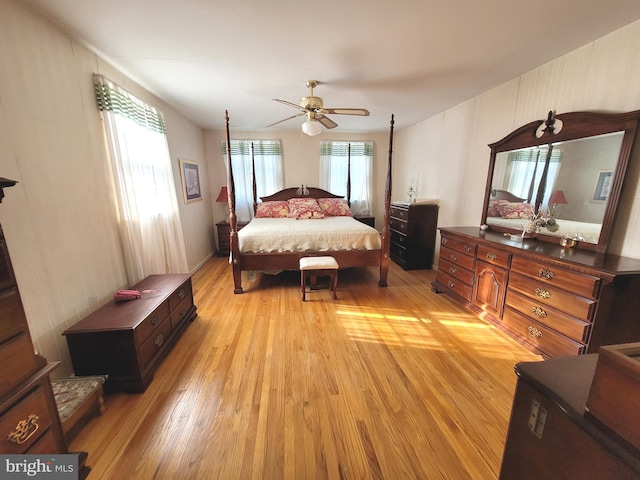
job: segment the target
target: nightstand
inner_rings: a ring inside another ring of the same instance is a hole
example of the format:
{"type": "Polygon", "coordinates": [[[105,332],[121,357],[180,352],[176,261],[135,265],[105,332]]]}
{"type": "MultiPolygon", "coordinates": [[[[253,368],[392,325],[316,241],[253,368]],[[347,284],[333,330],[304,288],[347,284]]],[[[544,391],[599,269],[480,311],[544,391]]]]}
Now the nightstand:
{"type": "MultiPolygon", "coordinates": [[[[218,236],[218,247],[217,256],[228,256],[230,252],[230,224],[224,221],[216,223],[218,236]]],[[[237,221],[237,231],[241,230],[249,222],[245,222],[237,221]]]]}
{"type": "Polygon", "coordinates": [[[359,215],[355,215],[354,218],[359,221],[372,227],[375,228],[375,216],[359,215]]]}

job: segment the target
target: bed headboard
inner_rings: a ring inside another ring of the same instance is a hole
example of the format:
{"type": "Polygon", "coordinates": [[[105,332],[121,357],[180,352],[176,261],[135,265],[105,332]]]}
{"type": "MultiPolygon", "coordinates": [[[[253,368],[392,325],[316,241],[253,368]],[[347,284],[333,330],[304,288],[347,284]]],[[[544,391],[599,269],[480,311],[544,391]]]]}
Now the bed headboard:
{"type": "Polygon", "coordinates": [[[285,201],[294,198],[313,198],[317,199],[322,198],[344,198],[343,196],[335,195],[323,189],[311,187],[304,189],[292,187],[293,188],[287,188],[268,196],[259,197],[262,202],[271,201],[285,201]],[[300,192],[305,189],[306,194],[300,192]]]}
{"type": "Polygon", "coordinates": [[[491,192],[491,196],[490,200],[506,200],[510,202],[525,202],[527,199],[518,197],[511,193],[505,190],[500,190],[492,189],[491,192]]]}

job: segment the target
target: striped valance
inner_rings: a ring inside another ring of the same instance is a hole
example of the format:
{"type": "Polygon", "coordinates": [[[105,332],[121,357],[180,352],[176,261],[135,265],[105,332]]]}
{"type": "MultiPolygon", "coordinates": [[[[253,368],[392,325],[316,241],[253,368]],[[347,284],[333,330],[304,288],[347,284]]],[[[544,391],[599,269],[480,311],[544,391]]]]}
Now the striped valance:
{"type": "Polygon", "coordinates": [[[373,142],[348,142],[326,141],[320,141],[320,155],[325,156],[338,157],[342,156],[347,157],[349,150],[349,144],[350,146],[350,152],[352,157],[363,156],[373,157],[373,142]]]}
{"type": "MultiPolygon", "coordinates": [[[[249,156],[251,153],[251,145],[253,142],[254,150],[254,154],[257,156],[282,156],[282,148],[279,140],[233,140],[232,138],[230,148],[232,156],[237,155],[242,155],[249,156]]],[[[222,151],[225,155],[227,150],[225,141],[222,141],[222,151]]]]}
{"type": "Polygon", "coordinates": [[[156,109],[148,105],[144,102],[99,74],[94,74],[94,85],[98,107],[100,111],[109,111],[127,118],[148,129],[159,133],[166,134],[166,129],[164,119],[161,113],[156,109]]]}

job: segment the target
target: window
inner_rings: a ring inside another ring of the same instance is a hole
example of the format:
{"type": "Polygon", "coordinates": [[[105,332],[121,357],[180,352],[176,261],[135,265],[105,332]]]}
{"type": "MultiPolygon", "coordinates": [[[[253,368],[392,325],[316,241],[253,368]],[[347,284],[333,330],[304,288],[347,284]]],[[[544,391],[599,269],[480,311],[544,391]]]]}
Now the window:
{"type": "Polygon", "coordinates": [[[371,201],[372,197],[372,176],[373,142],[320,141],[320,187],[337,195],[347,196],[347,182],[348,160],[350,155],[351,171],[351,210],[356,215],[369,215],[372,209],[371,201]]]}
{"type": "MultiPolygon", "coordinates": [[[[230,144],[236,203],[236,215],[239,220],[247,221],[254,217],[253,204],[251,146],[253,143],[256,177],[257,198],[275,193],[283,188],[282,148],[280,140],[245,140],[231,139],[230,144]]],[[[222,142],[223,154],[226,158],[226,146],[224,141],[222,142]]]]}
{"type": "Polygon", "coordinates": [[[152,273],[179,273],[188,271],[184,241],[176,196],[176,192],[165,131],[164,118],[160,112],[100,75],[95,74],[94,82],[98,106],[102,114],[111,162],[117,202],[118,225],[129,283],[136,283],[152,273]]]}
{"type": "MultiPolygon", "coordinates": [[[[508,180],[507,186],[507,190],[517,196],[522,198],[526,198],[529,203],[535,202],[535,197],[537,193],[537,186],[540,182],[543,172],[544,166],[548,153],[548,147],[542,147],[511,152],[509,154],[507,169],[505,175],[508,180]]],[[[545,190],[545,196],[541,205],[547,205],[550,196],[561,166],[561,151],[554,149],[552,152],[547,175],[547,180],[545,190]]]]}

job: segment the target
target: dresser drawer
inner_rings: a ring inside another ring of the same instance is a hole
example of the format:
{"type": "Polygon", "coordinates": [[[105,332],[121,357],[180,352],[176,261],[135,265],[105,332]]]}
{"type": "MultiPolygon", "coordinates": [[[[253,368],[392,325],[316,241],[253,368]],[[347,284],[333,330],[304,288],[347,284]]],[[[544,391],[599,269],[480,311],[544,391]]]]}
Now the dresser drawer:
{"type": "Polygon", "coordinates": [[[482,244],[477,246],[477,256],[478,260],[507,269],[509,265],[511,258],[511,254],[482,244]]]}
{"type": "Polygon", "coordinates": [[[401,219],[407,221],[408,219],[409,214],[408,209],[405,209],[401,208],[391,205],[390,207],[390,211],[389,211],[391,219],[390,220],[391,222],[394,218],[401,219]]]}
{"type": "Polygon", "coordinates": [[[441,245],[447,247],[452,250],[459,252],[475,257],[477,249],[477,243],[456,238],[452,237],[442,233],[441,241],[441,245]]]}
{"type": "Polygon", "coordinates": [[[6,392],[35,373],[41,366],[39,359],[35,354],[30,335],[24,333],[1,345],[0,351],[0,365],[4,373],[0,377],[0,392],[6,392]]]}
{"type": "Polygon", "coordinates": [[[393,217],[389,219],[390,229],[398,231],[406,234],[406,233],[408,229],[408,222],[394,218],[393,217]]]}
{"type": "Polygon", "coordinates": [[[188,298],[192,298],[192,289],[191,280],[189,279],[176,290],[169,298],[169,308],[172,313],[182,303],[184,299],[188,298]]]}
{"type": "Polygon", "coordinates": [[[169,302],[165,301],[159,306],[149,315],[144,319],[136,329],[137,333],[138,342],[142,343],[156,330],[163,320],[169,316],[169,302]]]}
{"type": "Polygon", "coordinates": [[[597,298],[599,292],[601,280],[599,278],[565,270],[561,268],[528,260],[519,256],[515,256],[512,261],[512,270],[516,271],[522,274],[536,279],[549,285],[554,285],[575,294],[592,298],[597,298]]]}
{"type": "Polygon", "coordinates": [[[47,406],[45,393],[40,386],[38,387],[0,417],[0,435],[3,440],[3,453],[12,454],[20,454],[25,452],[51,427],[52,421],[47,406]]]}
{"type": "Polygon", "coordinates": [[[471,271],[447,261],[441,257],[439,261],[439,270],[443,271],[456,279],[462,281],[468,285],[472,285],[473,281],[474,273],[471,271]]]}
{"type": "Polygon", "coordinates": [[[550,327],[570,338],[578,342],[587,343],[589,332],[591,324],[574,318],[556,310],[553,308],[542,304],[528,297],[519,294],[512,290],[507,290],[506,305],[516,310],[525,316],[550,327]]]}
{"type": "Polygon", "coordinates": [[[141,367],[144,369],[152,358],[159,352],[161,348],[168,339],[171,333],[171,323],[169,318],[165,318],[149,338],[141,345],[140,350],[141,367]]]}
{"type": "Polygon", "coordinates": [[[445,260],[456,265],[460,266],[469,270],[474,270],[475,266],[475,257],[469,256],[458,251],[449,249],[445,247],[441,247],[440,252],[440,258],[445,260]]]}
{"type": "Polygon", "coordinates": [[[401,246],[405,246],[407,241],[407,237],[406,234],[401,233],[397,231],[392,230],[390,233],[390,239],[392,244],[394,243],[401,246]]]}
{"type": "Polygon", "coordinates": [[[531,278],[512,272],[509,279],[508,288],[523,294],[545,305],[549,305],[582,320],[591,321],[593,313],[595,309],[595,302],[589,299],[570,294],[559,288],[552,286],[531,278]]]}
{"type": "Polygon", "coordinates": [[[471,301],[472,295],[472,286],[465,283],[447,274],[441,270],[439,270],[437,276],[437,281],[457,294],[461,297],[468,301],[471,301]]]}
{"type": "Polygon", "coordinates": [[[22,307],[18,291],[15,287],[11,289],[0,293],[0,344],[22,333],[28,332],[28,327],[22,307]]]}
{"type": "Polygon", "coordinates": [[[46,433],[39,438],[25,453],[30,454],[50,454],[59,450],[59,446],[52,429],[49,429],[46,433]]]}
{"type": "Polygon", "coordinates": [[[170,315],[172,330],[175,330],[178,326],[183,321],[185,316],[189,311],[193,304],[192,297],[190,294],[184,298],[180,304],[174,309],[173,308],[170,315]]]}
{"type": "Polygon", "coordinates": [[[396,243],[392,242],[390,245],[390,254],[397,260],[398,260],[403,263],[406,261],[406,249],[402,246],[396,243]]]}
{"type": "Polygon", "coordinates": [[[507,306],[504,310],[502,324],[518,336],[535,345],[547,356],[553,357],[583,354],[586,347],[580,343],[574,341],[540,323],[525,317],[514,310],[507,306]]]}

